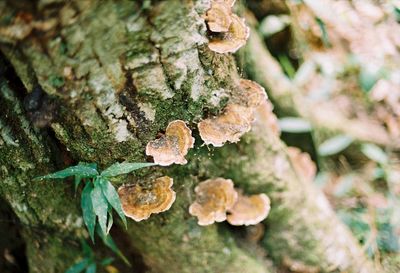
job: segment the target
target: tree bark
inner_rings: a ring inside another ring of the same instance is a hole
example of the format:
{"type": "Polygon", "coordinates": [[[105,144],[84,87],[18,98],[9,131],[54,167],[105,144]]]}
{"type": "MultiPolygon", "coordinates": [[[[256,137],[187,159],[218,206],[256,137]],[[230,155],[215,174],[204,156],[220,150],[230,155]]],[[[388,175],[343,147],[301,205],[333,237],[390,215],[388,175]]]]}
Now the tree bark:
{"type": "Polygon", "coordinates": [[[195,126],[201,119],[222,111],[227,102],[240,96],[237,86],[239,78],[233,56],[216,54],[208,50],[206,26],[201,16],[208,9],[208,1],[185,1],[171,0],[154,2],[149,10],[133,1],[73,1],[48,4],[40,0],[35,8],[4,5],[0,6],[0,14],[18,14],[31,19],[20,22],[15,20],[0,29],[1,51],[12,64],[28,93],[10,89],[4,79],[0,102],[6,111],[1,114],[1,126],[10,134],[2,135],[0,159],[2,166],[0,191],[23,223],[46,225],[46,237],[26,232],[30,271],[35,272],[59,272],[79,256],[78,243],[80,238],[87,237],[71,185],[61,182],[32,182],[32,178],[73,162],[96,162],[102,168],[118,161],[145,161],[145,145],[163,131],[169,122],[177,119],[184,120],[193,129],[196,139],[195,148],[189,153],[187,165],[146,169],[113,181],[117,185],[130,182],[150,183],[154,177],[165,175],[173,177],[177,200],[170,210],[139,223],[130,221],[126,234],[132,247],[139,251],[148,267],[154,272],[274,272],[276,266],[291,268],[295,262],[313,270],[324,272],[335,270],[354,272],[375,272],[346,228],[336,218],[324,197],[310,184],[302,183],[289,163],[284,171],[274,168],[274,160],[288,161],[284,144],[259,121],[240,143],[209,150],[202,145],[195,126]],[[243,247],[234,232],[224,223],[201,228],[188,213],[188,207],[194,199],[193,189],[199,181],[218,176],[230,178],[247,192],[266,192],[272,197],[272,209],[270,217],[266,222],[267,232],[262,244],[269,253],[266,259],[265,252],[243,247]],[[42,88],[44,92],[41,106],[31,111],[22,110],[22,97],[32,98],[35,88],[42,88]],[[23,38],[6,35],[11,27],[31,30],[23,38]],[[57,162],[58,149],[65,149],[66,162],[57,162]],[[67,249],[62,243],[64,238],[71,238],[71,248],[67,249]],[[47,130],[55,135],[43,136],[47,130]],[[269,258],[274,261],[275,267],[270,266],[269,258]]]}

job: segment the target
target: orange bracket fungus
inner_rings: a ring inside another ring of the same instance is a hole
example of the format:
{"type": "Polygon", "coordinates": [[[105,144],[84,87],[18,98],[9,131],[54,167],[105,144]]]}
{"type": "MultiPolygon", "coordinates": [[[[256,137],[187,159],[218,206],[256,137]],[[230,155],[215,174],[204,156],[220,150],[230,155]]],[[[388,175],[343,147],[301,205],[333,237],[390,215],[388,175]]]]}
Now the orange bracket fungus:
{"type": "Polygon", "coordinates": [[[251,123],[253,120],[253,110],[250,108],[235,104],[228,104],[224,110],[223,114],[219,116],[206,119],[198,123],[198,127],[200,135],[202,139],[207,145],[211,144],[216,147],[220,147],[224,145],[224,143],[228,141],[234,143],[239,141],[241,136],[246,132],[250,131],[251,127],[251,123]]]}
{"type": "Polygon", "coordinates": [[[138,184],[121,186],[118,190],[119,197],[121,201],[123,211],[126,216],[131,218],[136,221],[141,221],[149,218],[151,214],[156,214],[170,209],[176,198],[176,193],[172,189],[173,179],[167,176],[163,176],[156,179],[149,188],[143,187],[138,184]]]}
{"type": "Polygon", "coordinates": [[[265,219],[268,215],[270,210],[270,200],[266,194],[260,194],[248,196],[245,196],[239,193],[237,201],[234,206],[230,209],[228,211],[227,221],[232,225],[238,226],[239,225],[255,225],[259,223],[265,219]]]}
{"type": "Polygon", "coordinates": [[[210,179],[202,182],[195,188],[196,200],[189,208],[189,213],[198,218],[198,224],[203,226],[212,224],[215,222],[221,222],[226,220],[226,212],[233,207],[237,200],[238,195],[234,188],[232,180],[221,178],[216,178],[214,179],[210,179]]]}
{"type": "Polygon", "coordinates": [[[250,80],[245,79],[241,79],[240,82],[240,87],[242,88],[243,92],[241,92],[241,94],[246,101],[246,103],[248,107],[252,107],[254,108],[259,106],[266,101],[267,101],[267,95],[264,88],[262,86],[255,82],[250,80]]]}
{"type": "Polygon", "coordinates": [[[226,4],[223,2],[218,2],[214,1],[212,2],[211,3],[211,7],[207,12],[205,18],[206,21],[209,28],[212,32],[226,32],[228,31],[232,21],[231,16],[232,16],[231,7],[226,4]]]}
{"type": "Polygon", "coordinates": [[[260,105],[267,101],[267,96],[263,87],[252,81],[244,79],[240,79],[240,86],[241,89],[239,101],[238,103],[231,103],[227,105],[222,114],[216,117],[212,117],[204,120],[198,123],[198,127],[201,138],[207,145],[211,144],[216,147],[220,147],[224,145],[224,143],[228,141],[233,143],[238,142],[243,134],[251,130],[251,124],[254,119],[254,113],[260,105]]]}
{"type": "Polygon", "coordinates": [[[240,48],[245,45],[250,33],[250,29],[246,25],[243,18],[241,18],[234,14],[232,14],[231,19],[232,21],[227,32],[223,33],[219,36],[213,39],[209,42],[208,47],[213,51],[219,53],[234,53],[240,48]]]}
{"type": "Polygon", "coordinates": [[[162,166],[166,166],[170,165],[174,163],[183,165],[187,163],[187,161],[185,158],[190,148],[193,148],[194,143],[194,139],[191,135],[191,131],[182,120],[177,120],[169,123],[166,129],[166,133],[160,138],[149,142],[146,147],[146,155],[152,156],[154,159],[154,163],[158,164],[162,166]]]}
{"type": "Polygon", "coordinates": [[[232,13],[232,8],[235,2],[234,0],[212,0],[210,9],[206,13],[205,20],[210,31],[216,33],[215,37],[211,39],[208,45],[211,50],[218,53],[234,53],[245,44],[249,36],[250,30],[246,25],[243,19],[232,13]]]}

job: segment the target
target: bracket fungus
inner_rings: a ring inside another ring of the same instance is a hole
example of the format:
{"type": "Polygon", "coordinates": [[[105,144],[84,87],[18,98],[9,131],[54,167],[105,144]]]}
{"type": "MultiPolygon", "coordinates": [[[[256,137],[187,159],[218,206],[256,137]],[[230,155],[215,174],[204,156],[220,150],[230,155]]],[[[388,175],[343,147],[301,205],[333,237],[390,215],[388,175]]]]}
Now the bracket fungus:
{"type": "Polygon", "coordinates": [[[209,42],[208,47],[213,51],[219,53],[233,53],[246,44],[247,39],[249,38],[250,32],[249,26],[247,27],[243,18],[241,18],[232,13],[231,18],[232,21],[227,32],[222,33],[213,39],[209,42]]]}
{"type": "Polygon", "coordinates": [[[250,80],[245,79],[241,79],[240,82],[240,86],[242,89],[241,95],[245,100],[248,107],[256,108],[266,101],[267,101],[268,98],[265,90],[262,86],[255,82],[250,80]]]}
{"type": "Polygon", "coordinates": [[[232,180],[221,178],[216,178],[214,179],[210,179],[202,182],[195,188],[196,200],[189,208],[189,213],[198,218],[198,224],[203,226],[212,224],[215,222],[221,222],[226,220],[226,212],[233,207],[237,200],[238,195],[234,188],[232,180]]]}
{"type": "Polygon", "coordinates": [[[173,179],[167,176],[156,178],[149,189],[138,184],[121,186],[118,190],[119,197],[121,201],[123,211],[126,216],[129,217],[138,222],[149,218],[151,214],[155,214],[169,210],[176,198],[176,193],[172,189],[173,179]]]}
{"type": "Polygon", "coordinates": [[[251,127],[251,123],[253,120],[253,109],[236,104],[228,104],[221,115],[216,117],[212,117],[204,120],[198,123],[198,127],[200,135],[202,139],[207,145],[211,144],[216,147],[220,147],[224,145],[224,143],[228,141],[234,143],[239,141],[241,136],[246,132],[250,131],[251,127]]]}
{"type": "Polygon", "coordinates": [[[237,103],[231,103],[226,106],[223,113],[218,116],[206,119],[198,123],[198,127],[201,138],[207,145],[211,144],[216,147],[220,147],[224,145],[225,142],[230,142],[234,143],[239,141],[242,135],[251,130],[251,124],[254,119],[254,113],[260,105],[267,101],[267,96],[263,87],[255,82],[241,78],[239,88],[241,89],[239,94],[240,96],[237,103]]]}
{"type": "Polygon", "coordinates": [[[241,225],[255,225],[259,223],[265,219],[268,215],[270,210],[270,200],[266,194],[261,194],[246,196],[241,193],[238,194],[238,199],[234,206],[230,209],[228,211],[227,221],[232,225],[238,226],[241,225]]]}
{"type": "Polygon", "coordinates": [[[211,7],[206,13],[205,19],[210,30],[210,31],[215,32],[227,32],[232,22],[231,15],[232,17],[231,7],[225,3],[223,2],[212,1],[211,3],[211,7]]]}
{"type": "Polygon", "coordinates": [[[158,164],[162,166],[166,166],[170,165],[174,163],[183,165],[187,163],[187,161],[185,158],[190,148],[193,148],[194,143],[194,139],[191,135],[191,130],[186,126],[185,122],[180,120],[176,120],[169,123],[166,129],[166,133],[160,138],[149,142],[146,147],[146,155],[153,157],[154,163],[158,164]]]}

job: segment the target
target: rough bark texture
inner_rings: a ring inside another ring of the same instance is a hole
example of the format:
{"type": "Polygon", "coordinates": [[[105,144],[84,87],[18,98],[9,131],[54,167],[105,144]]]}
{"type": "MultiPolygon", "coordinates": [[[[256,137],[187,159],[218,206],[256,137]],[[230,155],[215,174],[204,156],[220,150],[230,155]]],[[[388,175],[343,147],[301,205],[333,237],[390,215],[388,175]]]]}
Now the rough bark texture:
{"type": "MultiPolygon", "coordinates": [[[[208,7],[208,1],[184,1],[172,0],[153,3],[150,9],[145,9],[134,1],[71,1],[67,3],[39,1],[36,8],[0,4],[0,14],[31,14],[30,21],[21,23],[18,27],[28,27],[34,22],[50,25],[45,31],[36,25],[24,38],[6,36],[4,29],[14,22],[2,27],[0,47],[27,89],[28,95],[21,90],[11,90],[3,78],[2,82],[0,123],[2,132],[0,140],[1,192],[23,223],[31,225],[43,225],[46,236],[30,231],[23,231],[28,245],[29,266],[32,272],[61,272],[78,256],[79,238],[86,236],[72,187],[65,183],[44,181],[32,182],[33,177],[58,169],[75,161],[97,162],[103,168],[117,161],[145,161],[145,144],[164,130],[169,121],[179,119],[186,121],[193,130],[199,120],[222,110],[228,100],[240,99],[237,86],[239,77],[232,56],[215,54],[208,50],[206,27],[201,16],[208,7]],[[38,86],[43,87],[45,103],[30,112],[23,109],[21,102],[24,96],[30,96],[38,86]],[[60,146],[65,148],[66,162],[57,162],[60,146]],[[64,238],[71,238],[71,248],[66,247],[64,238]]],[[[188,157],[189,165],[147,169],[113,181],[116,185],[126,182],[150,183],[153,178],[165,174],[173,177],[177,200],[170,210],[139,223],[130,222],[128,228],[129,245],[139,251],[148,267],[154,272],[273,272],[264,254],[241,246],[225,224],[200,227],[187,211],[194,198],[193,188],[199,181],[216,176],[231,178],[248,192],[266,192],[272,197],[271,217],[266,221],[267,231],[263,244],[275,265],[290,268],[295,261],[320,272],[336,270],[352,272],[374,272],[348,231],[336,218],[324,197],[309,184],[303,183],[288,164],[283,171],[274,165],[276,160],[288,161],[284,144],[260,123],[240,143],[210,150],[202,145],[195,131],[196,143],[188,157]]]]}
{"type": "Polygon", "coordinates": [[[52,143],[43,135],[36,130],[24,116],[24,111],[20,102],[3,77],[0,81],[1,96],[0,103],[2,111],[1,122],[2,140],[0,148],[1,180],[1,193],[3,198],[10,203],[22,226],[22,234],[26,242],[28,260],[31,272],[43,272],[44,267],[50,272],[56,272],[56,268],[65,268],[65,265],[71,264],[80,254],[79,239],[82,235],[82,220],[77,203],[73,198],[73,194],[70,188],[61,183],[33,182],[32,178],[42,173],[48,172],[54,167],[56,150],[51,149],[52,143]]]}

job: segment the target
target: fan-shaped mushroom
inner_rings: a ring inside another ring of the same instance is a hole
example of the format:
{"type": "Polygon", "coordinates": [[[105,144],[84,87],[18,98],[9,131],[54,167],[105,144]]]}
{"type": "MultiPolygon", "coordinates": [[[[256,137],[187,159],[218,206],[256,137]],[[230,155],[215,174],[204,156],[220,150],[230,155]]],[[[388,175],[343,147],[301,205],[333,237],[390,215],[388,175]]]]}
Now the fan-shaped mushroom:
{"type": "Polygon", "coordinates": [[[211,179],[201,182],[195,189],[196,196],[196,200],[189,208],[189,213],[194,216],[198,217],[198,225],[209,225],[215,222],[221,222],[226,220],[226,214],[227,210],[231,209],[234,205],[237,200],[237,193],[234,188],[232,180],[228,179],[221,178],[211,179]]]}
{"type": "Polygon", "coordinates": [[[187,163],[185,157],[189,149],[189,148],[193,148],[194,143],[194,139],[191,135],[191,131],[182,120],[177,120],[169,123],[168,127],[166,129],[166,133],[160,138],[149,142],[146,147],[146,155],[153,156],[154,162],[162,166],[166,166],[170,165],[174,163],[183,165],[187,163]]]}
{"type": "Polygon", "coordinates": [[[237,202],[235,204],[232,208],[228,210],[227,222],[233,225],[255,225],[259,223],[265,219],[268,215],[270,210],[270,200],[266,194],[260,194],[248,196],[244,196],[243,194],[239,193],[237,202]]]}
{"type": "Polygon", "coordinates": [[[251,123],[253,120],[253,110],[254,109],[235,104],[228,104],[224,111],[222,115],[216,117],[212,117],[204,120],[198,123],[198,127],[200,135],[203,141],[207,144],[211,144],[216,147],[221,147],[224,143],[228,141],[233,143],[238,142],[243,134],[247,132],[251,129],[251,123]]]}
{"type": "Polygon", "coordinates": [[[220,35],[222,36],[211,40],[208,45],[211,50],[218,53],[233,53],[235,52],[246,43],[250,33],[250,29],[246,25],[243,18],[241,18],[234,14],[233,13],[231,17],[232,21],[227,32],[220,35]]]}
{"type": "Polygon", "coordinates": [[[122,206],[122,208],[126,216],[131,218],[136,221],[141,221],[149,218],[151,214],[159,213],[170,209],[175,200],[176,194],[172,189],[173,179],[167,176],[159,177],[153,182],[149,188],[143,187],[138,184],[121,186],[118,191],[122,206]]]}
{"type": "Polygon", "coordinates": [[[206,13],[205,19],[207,23],[209,29],[213,32],[226,32],[228,31],[232,21],[231,15],[232,17],[231,7],[225,3],[224,2],[220,2],[212,1],[211,3],[211,7],[206,13]]]}
{"type": "Polygon", "coordinates": [[[247,105],[249,107],[255,108],[259,106],[266,101],[267,101],[267,95],[264,88],[262,86],[255,82],[247,79],[241,79],[240,82],[240,86],[243,90],[241,94],[247,105]]]}

